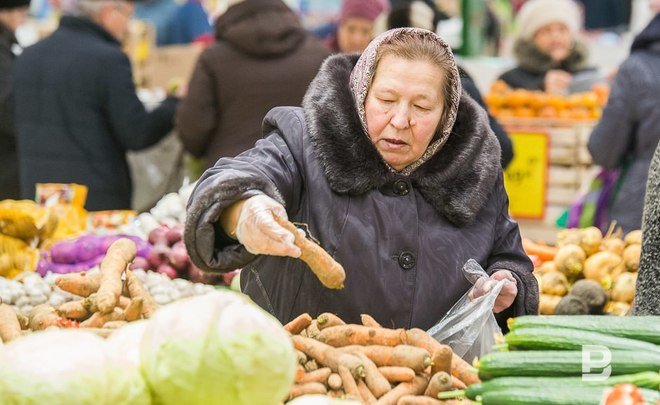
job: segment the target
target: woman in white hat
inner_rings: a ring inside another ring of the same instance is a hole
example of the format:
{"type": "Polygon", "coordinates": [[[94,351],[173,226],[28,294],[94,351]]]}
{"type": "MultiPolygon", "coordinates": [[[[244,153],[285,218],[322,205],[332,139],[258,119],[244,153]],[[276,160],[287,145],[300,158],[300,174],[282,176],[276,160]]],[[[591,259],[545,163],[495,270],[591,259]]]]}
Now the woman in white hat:
{"type": "Polygon", "coordinates": [[[557,94],[562,94],[567,92],[575,73],[590,69],[587,65],[588,49],[576,39],[581,25],[581,13],[573,0],[532,0],[525,3],[517,17],[518,29],[518,37],[514,45],[514,53],[518,66],[504,73],[500,79],[513,88],[521,88],[531,90],[540,90],[557,94]]]}

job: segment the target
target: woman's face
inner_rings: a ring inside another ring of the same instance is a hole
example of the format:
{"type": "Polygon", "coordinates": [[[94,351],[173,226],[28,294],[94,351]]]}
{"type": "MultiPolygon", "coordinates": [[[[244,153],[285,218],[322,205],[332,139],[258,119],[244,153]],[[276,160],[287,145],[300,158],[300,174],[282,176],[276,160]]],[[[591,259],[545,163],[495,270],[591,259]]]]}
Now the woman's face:
{"type": "Polygon", "coordinates": [[[441,90],[444,82],[444,74],[440,68],[426,61],[412,61],[392,55],[386,55],[379,62],[370,88],[365,101],[365,111],[369,137],[386,163],[399,172],[422,157],[436,132],[444,107],[444,101],[441,90]]]}
{"type": "Polygon", "coordinates": [[[566,59],[570,54],[573,42],[569,28],[563,23],[556,22],[548,24],[542,27],[535,33],[533,41],[537,48],[538,48],[544,53],[550,56],[553,61],[560,62],[566,59]]]}
{"type": "Polygon", "coordinates": [[[348,18],[339,25],[337,33],[337,42],[340,52],[345,53],[360,53],[364,51],[372,39],[373,33],[374,23],[367,19],[351,17],[352,18],[348,18]]]}

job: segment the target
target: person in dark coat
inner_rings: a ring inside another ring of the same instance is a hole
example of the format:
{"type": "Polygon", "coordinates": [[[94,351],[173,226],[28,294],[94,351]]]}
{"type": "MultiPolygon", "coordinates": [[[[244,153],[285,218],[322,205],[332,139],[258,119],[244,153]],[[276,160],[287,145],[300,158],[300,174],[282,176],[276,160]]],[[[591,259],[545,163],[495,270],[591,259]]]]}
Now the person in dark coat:
{"type": "Polygon", "coordinates": [[[25,20],[29,8],[30,0],[3,0],[0,4],[0,160],[2,167],[0,171],[0,199],[19,199],[19,185],[18,166],[14,128],[14,121],[12,103],[12,92],[10,84],[11,71],[15,58],[13,47],[18,46],[14,33],[19,25],[25,20]]]}
{"type": "Polygon", "coordinates": [[[437,323],[471,286],[460,270],[469,258],[475,259],[494,279],[509,279],[493,308],[501,322],[512,316],[538,313],[538,288],[529,258],[524,253],[517,224],[509,217],[507,196],[503,186],[499,144],[489,127],[486,112],[462,92],[458,70],[449,46],[433,32],[414,28],[390,30],[375,38],[362,55],[336,55],[327,59],[307,92],[302,108],[279,107],[270,111],[263,122],[265,139],[238,157],[222,159],[202,176],[189,201],[184,239],[193,262],[207,272],[225,272],[241,267],[241,290],[284,323],[307,311],[313,316],[332,311],[348,322],[359,322],[361,312],[370,314],[384,326],[426,329],[437,323]],[[309,231],[347,272],[343,290],[327,290],[301,260],[292,234],[277,224],[275,216],[306,224],[309,231]]]}
{"type": "Polygon", "coordinates": [[[234,156],[254,146],[255,142],[262,137],[260,124],[267,112],[277,105],[300,105],[308,85],[329,53],[320,41],[305,33],[294,12],[280,0],[245,0],[229,7],[216,23],[216,41],[203,52],[198,61],[190,83],[187,96],[178,109],[176,117],[176,127],[185,149],[195,156],[203,158],[206,168],[213,166],[220,157],[234,156]]]}
{"type": "Polygon", "coordinates": [[[130,61],[122,51],[119,39],[125,35],[134,7],[129,1],[101,2],[94,0],[79,0],[76,5],[78,16],[66,15],[62,17],[59,28],[50,36],[25,50],[16,62],[14,81],[16,122],[21,178],[21,193],[24,198],[34,198],[35,183],[76,183],[85,185],[90,188],[86,205],[87,210],[130,209],[132,191],[131,176],[125,155],[127,150],[140,150],[156,143],[172,130],[176,99],[168,98],[155,110],[148,112],[138,98],[132,78],[130,61]]]}
{"type": "Polygon", "coordinates": [[[660,315],[660,144],[656,149],[650,165],[649,174],[646,190],[642,227],[642,249],[635,289],[635,295],[632,314],[637,315],[660,315]]]}
{"type": "MultiPolygon", "coordinates": [[[[421,1],[415,1],[410,3],[394,5],[387,17],[387,29],[391,29],[407,27],[413,27],[434,30],[434,10],[428,5],[421,1]]],[[[491,128],[495,134],[500,144],[502,161],[502,168],[505,169],[513,158],[513,145],[508,135],[504,129],[492,115],[488,112],[488,117],[491,128]]],[[[471,76],[459,65],[459,72],[463,89],[482,107],[487,111],[487,107],[478,89],[471,76]]]]}
{"type": "Polygon", "coordinates": [[[532,0],[525,3],[517,17],[519,33],[515,41],[513,50],[518,66],[504,73],[499,78],[512,88],[544,91],[555,94],[563,94],[567,93],[575,74],[591,70],[587,63],[588,55],[588,50],[577,38],[581,23],[579,10],[572,0],[532,0]]]}
{"type": "Polygon", "coordinates": [[[649,24],[634,40],[630,55],[620,67],[615,78],[608,101],[600,121],[593,130],[588,142],[588,148],[595,164],[611,169],[620,168],[619,189],[609,209],[609,220],[616,220],[625,232],[641,228],[642,222],[643,202],[651,158],[660,140],[660,105],[657,98],[660,93],[660,16],[656,16],[649,24]]]}

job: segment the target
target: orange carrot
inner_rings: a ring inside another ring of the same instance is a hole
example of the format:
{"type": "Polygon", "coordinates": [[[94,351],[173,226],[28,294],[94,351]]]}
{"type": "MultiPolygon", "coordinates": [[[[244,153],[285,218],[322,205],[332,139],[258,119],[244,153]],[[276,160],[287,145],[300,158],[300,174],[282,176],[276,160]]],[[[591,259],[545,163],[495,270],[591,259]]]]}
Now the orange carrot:
{"type": "Polygon", "coordinates": [[[310,372],[318,370],[318,367],[319,369],[317,362],[314,360],[312,359],[308,361],[303,365],[306,372],[310,372]]]}
{"type": "Polygon", "coordinates": [[[328,387],[331,389],[336,391],[341,389],[342,387],[342,380],[340,376],[336,373],[332,373],[328,378],[327,383],[328,387]]]}
{"type": "Polygon", "coordinates": [[[406,337],[405,329],[372,328],[360,325],[350,324],[352,325],[345,325],[335,326],[322,330],[317,337],[317,339],[332,346],[337,347],[352,345],[374,345],[395,346],[403,343],[406,337]]]}
{"type": "Polygon", "coordinates": [[[99,328],[103,327],[105,323],[113,321],[118,321],[125,320],[124,311],[119,308],[115,307],[112,312],[107,314],[103,314],[99,312],[94,313],[90,318],[80,323],[81,328],[82,327],[99,328]]]}
{"type": "Polygon", "coordinates": [[[437,399],[438,397],[438,393],[448,391],[452,389],[452,377],[447,372],[441,371],[432,376],[426,389],[424,395],[437,399]]]}
{"type": "MultiPolygon", "coordinates": [[[[476,370],[465,361],[454,353],[452,354],[452,375],[459,379],[467,385],[475,384],[480,382],[476,370]]],[[[408,344],[426,349],[430,353],[435,353],[436,350],[442,346],[439,342],[425,332],[425,331],[415,328],[407,331],[406,334],[406,343],[408,344]]]]}
{"type": "Polygon", "coordinates": [[[398,345],[393,347],[378,345],[362,346],[361,351],[379,367],[388,366],[396,366],[407,367],[417,372],[423,372],[425,368],[432,364],[431,357],[427,351],[421,348],[405,345],[398,345]]]}
{"type": "Polygon", "coordinates": [[[444,405],[446,402],[426,396],[421,396],[407,395],[402,397],[398,400],[397,405],[444,405]]]}
{"type": "Polygon", "coordinates": [[[462,381],[456,377],[452,376],[452,381],[451,379],[452,385],[452,389],[461,390],[463,390],[467,388],[467,385],[462,381]]]}
{"type": "Polygon", "coordinates": [[[332,389],[327,392],[328,397],[338,399],[343,399],[343,398],[345,395],[344,391],[340,389],[338,390],[337,390],[332,389]]]}
{"type": "Polygon", "coordinates": [[[85,272],[81,272],[79,273],[72,273],[60,276],[55,281],[55,285],[65,291],[82,297],[86,297],[98,291],[100,284],[101,275],[97,273],[95,274],[89,274],[85,272]]]}
{"type": "Polygon", "coordinates": [[[6,343],[16,338],[21,337],[22,333],[21,330],[21,326],[17,314],[13,308],[6,304],[0,304],[0,342],[4,342],[6,343]]]}
{"type": "Polygon", "coordinates": [[[376,365],[366,356],[362,353],[359,352],[355,354],[360,358],[365,369],[366,376],[364,380],[371,393],[377,398],[379,398],[391,390],[391,386],[387,379],[380,373],[376,365]]]}
{"type": "Polygon", "coordinates": [[[146,318],[148,318],[158,309],[158,305],[155,301],[151,295],[146,289],[138,278],[131,271],[127,269],[125,273],[126,273],[127,284],[130,294],[130,298],[137,298],[139,297],[143,299],[142,315],[146,318]]]}
{"type": "Polygon", "coordinates": [[[301,379],[300,381],[296,381],[296,383],[318,382],[325,384],[332,373],[332,369],[326,367],[325,368],[321,368],[311,372],[306,373],[301,379]]]}
{"type": "Polygon", "coordinates": [[[522,241],[523,249],[527,255],[533,255],[538,257],[542,262],[555,260],[554,259],[558,250],[556,247],[548,246],[543,244],[537,243],[527,238],[523,238],[522,241]]]}
{"type": "Polygon", "coordinates": [[[346,275],[343,267],[332,258],[323,248],[299,233],[297,227],[287,220],[276,217],[278,223],[291,232],[295,237],[294,244],[301,249],[301,254],[300,259],[306,263],[325,287],[332,289],[342,289],[346,275]]]}
{"type": "Polygon", "coordinates": [[[124,320],[129,322],[134,321],[140,319],[142,313],[143,303],[143,298],[137,297],[131,300],[127,308],[123,311],[124,315],[124,320]]]}
{"type": "Polygon", "coordinates": [[[295,384],[290,391],[289,395],[289,399],[293,399],[300,396],[304,395],[325,394],[327,393],[327,389],[323,384],[315,382],[310,382],[303,384],[295,384]]]}
{"type": "Polygon", "coordinates": [[[298,350],[296,350],[296,354],[297,356],[298,362],[300,365],[304,365],[308,360],[306,355],[300,351],[298,350]]]}
{"type": "Polygon", "coordinates": [[[298,335],[293,335],[292,338],[295,348],[301,351],[318,362],[318,363],[331,368],[333,372],[338,372],[338,367],[342,365],[348,368],[355,378],[361,378],[365,376],[365,372],[364,367],[356,356],[345,353],[333,347],[310,338],[306,338],[298,335]]]}
{"type": "Polygon", "coordinates": [[[342,385],[346,394],[354,397],[355,398],[361,398],[360,394],[357,387],[357,384],[350,370],[347,367],[339,365],[338,369],[338,373],[342,381],[342,385]]]}
{"type": "Polygon", "coordinates": [[[285,325],[284,324],[284,329],[290,333],[290,334],[295,335],[299,334],[299,333],[310,325],[312,321],[312,317],[307,313],[303,313],[285,325]]]}
{"type": "Polygon", "coordinates": [[[452,365],[453,351],[450,346],[444,345],[440,345],[433,354],[432,362],[433,360],[431,375],[435,374],[442,371],[446,373],[451,374],[452,365]]]}
{"type": "Polygon", "coordinates": [[[380,328],[382,327],[374,318],[367,314],[361,314],[361,321],[362,325],[373,328],[380,328]]]}
{"type": "Polygon", "coordinates": [[[33,308],[29,315],[29,326],[31,330],[36,331],[43,330],[51,326],[60,327],[64,326],[65,319],[56,314],[55,309],[45,304],[41,304],[33,308]]]}
{"type": "Polygon", "coordinates": [[[57,314],[63,317],[80,321],[82,321],[88,318],[92,315],[88,308],[85,304],[85,300],[79,300],[73,301],[66,302],[59,306],[56,310],[57,314]]]}
{"type": "Polygon", "coordinates": [[[122,292],[123,284],[121,278],[122,274],[135,257],[136,253],[136,243],[129,239],[121,238],[112,243],[102,261],[100,266],[101,276],[100,285],[97,294],[97,303],[99,310],[102,314],[108,314],[112,312],[117,305],[120,296],[122,292]]]}
{"type": "Polygon", "coordinates": [[[393,366],[385,366],[383,367],[379,367],[378,369],[380,372],[390,383],[395,384],[402,382],[407,382],[412,381],[416,373],[411,369],[407,367],[393,366]]]}
{"type": "Polygon", "coordinates": [[[336,315],[331,313],[323,313],[317,317],[317,324],[319,329],[322,330],[329,327],[341,325],[345,325],[344,321],[336,315]]]}
{"type": "Polygon", "coordinates": [[[400,398],[406,395],[421,395],[424,391],[428,383],[428,377],[424,375],[418,375],[410,382],[404,382],[399,384],[378,400],[377,405],[396,405],[400,398]]]}
{"type": "Polygon", "coordinates": [[[320,332],[317,321],[315,318],[311,323],[305,330],[307,337],[316,339],[320,332]]]}
{"type": "Polygon", "coordinates": [[[376,404],[377,400],[376,396],[372,393],[368,386],[363,380],[359,380],[357,383],[358,392],[359,392],[362,399],[362,402],[368,404],[376,404]]]}

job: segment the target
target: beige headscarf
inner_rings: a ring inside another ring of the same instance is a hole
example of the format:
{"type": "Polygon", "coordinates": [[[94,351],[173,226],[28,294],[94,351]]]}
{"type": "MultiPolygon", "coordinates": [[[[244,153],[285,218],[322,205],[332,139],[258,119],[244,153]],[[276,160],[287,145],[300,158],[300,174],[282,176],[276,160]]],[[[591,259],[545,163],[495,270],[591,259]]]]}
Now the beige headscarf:
{"type": "Polygon", "coordinates": [[[400,28],[384,32],[372,40],[359,59],[351,74],[350,81],[350,87],[356,103],[356,107],[364,130],[368,137],[368,131],[364,103],[376,70],[376,61],[379,47],[390,42],[394,39],[404,35],[431,38],[446,52],[451,69],[450,74],[447,78],[450,89],[449,100],[445,100],[446,104],[445,108],[449,110],[447,115],[443,114],[444,122],[440,122],[433,140],[421,158],[402,170],[401,174],[408,175],[425,162],[429,160],[446,142],[450,134],[457,116],[458,107],[462,91],[459,72],[450,46],[440,37],[431,31],[417,28],[400,28]]]}

